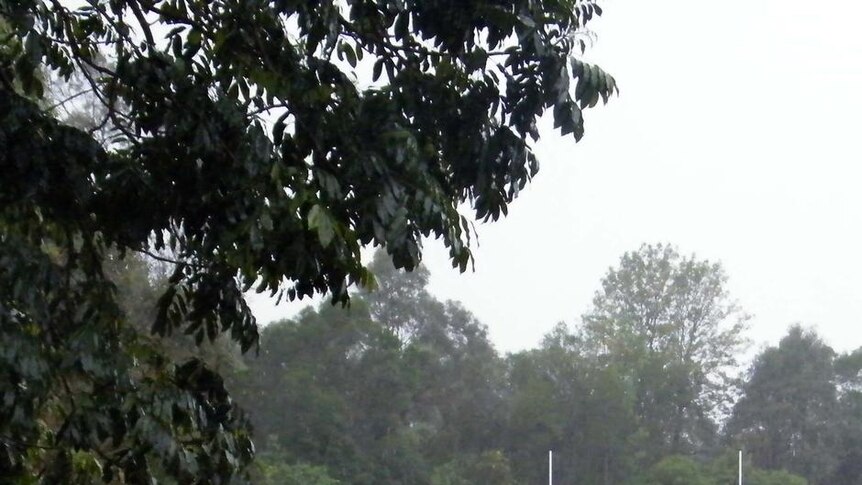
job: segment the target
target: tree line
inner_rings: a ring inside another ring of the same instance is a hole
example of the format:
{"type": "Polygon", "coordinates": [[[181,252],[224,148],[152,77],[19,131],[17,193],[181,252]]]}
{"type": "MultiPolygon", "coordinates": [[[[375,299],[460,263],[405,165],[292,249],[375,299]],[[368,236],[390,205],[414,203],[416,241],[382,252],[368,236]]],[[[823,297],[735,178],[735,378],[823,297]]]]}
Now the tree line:
{"type": "Polygon", "coordinates": [[[427,291],[428,271],[398,272],[379,254],[371,267],[378,279],[378,290],[356,294],[348,310],[326,304],[263,328],[260,355],[242,357],[232,371],[228,387],[250,418],[259,453],[255,473],[260,483],[399,483],[408,484],[543,483],[547,478],[547,451],[555,450],[555,484],[710,485],[736,484],[737,449],[744,450],[746,484],[856,484],[862,477],[862,379],[862,350],[838,355],[812,331],[794,325],[778,345],[762,349],[746,372],[740,373],[737,359],[745,345],[744,332],[749,318],[728,296],[722,265],[684,256],[668,245],[647,245],[626,255],[605,276],[589,311],[577,325],[558,324],[537,348],[501,356],[489,341],[486,327],[458,302],[440,301],[427,291]]]}

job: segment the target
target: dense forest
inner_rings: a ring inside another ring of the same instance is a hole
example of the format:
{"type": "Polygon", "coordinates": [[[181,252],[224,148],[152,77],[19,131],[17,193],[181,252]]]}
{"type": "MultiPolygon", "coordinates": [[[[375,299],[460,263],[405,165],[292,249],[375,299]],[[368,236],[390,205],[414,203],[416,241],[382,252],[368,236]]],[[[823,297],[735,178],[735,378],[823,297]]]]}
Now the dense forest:
{"type": "MultiPolygon", "coordinates": [[[[746,348],[745,330],[750,319],[726,292],[726,276],[721,265],[680,255],[672,246],[648,245],[624,255],[602,280],[590,310],[579,322],[559,323],[536,348],[502,356],[489,340],[486,327],[458,302],[439,300],[427,291],[429,273],[422,267],[412,272],[398,271],[379,253],[370,267],[376,277],[376,290],[355,293],[348,307],[325,303],[263,328],[260,352],[244,354],[221,341],[198,351],[227,378],[227,387],[250,420],[258,453],[251,476],[265,484],[412,484],[545,483],[548,449],[555,452],[555,484],[720,485],[737,483],[737,449],[743,449],[747,485],[858,484],[862,477],[862,350],[839,355],[810,330],[793,325],[777,346],[763,347],[747,367],[737,359],[746,348]]],[[[125,287],[142,289],[159,281],[154,277],[125,287]]]]}

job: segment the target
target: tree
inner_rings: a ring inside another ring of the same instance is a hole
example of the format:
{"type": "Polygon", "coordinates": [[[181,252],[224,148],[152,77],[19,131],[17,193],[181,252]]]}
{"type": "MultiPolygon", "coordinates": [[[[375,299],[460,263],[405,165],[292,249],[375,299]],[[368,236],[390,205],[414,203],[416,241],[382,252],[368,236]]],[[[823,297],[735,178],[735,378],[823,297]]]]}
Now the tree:
{"type": "Polygon", "coordinates": [[[585,355],[582,342],[561,324],[546,336],[540,348],[513,354],[509,359],[509,415],[506,425],[507,449],[517,476],[524,484],[542,481],[545,471],[535,463],[543,463],[548,451],[553,449],[556,457],[554,471],[558,480],[602,484],[625,483],[634,470],[632,456],[639,451],[629,446],[629,438],[635,431],[631,389],[616,368],[597,365],[585,355]]]}
{"type": "MultiPolygon", "coordinates": [[[[752,465],[751,454],[746,454],[744,458],[743,475],[743,483],[753,485],[808,485],[808,481],[802,477],[783,470],[765,470],[752,465]]],[[[738,485],[738,450],[727,449],[724,453],[720,454],[704,467],[710,485],[738,485]]]]}
{"type": "Polygon", "coordinates": [[[235,377],[237,399],[249,412],[262,450],[270,455],[275,448],[286,463],[301,462],[325,466],[333,477],[350,483],[427,483],[442,464],[452,465],[452,473],[494,472],[493,459],[483,469],[486,450],[492,450],[502,417],[503,367],[487,337],[485,329],[470,313],[452,302],[442,303],[425,291],[422,267],[412,274],[399,271],[379,256],[371,266],[380,285],[374,293],[355,295],[349,310],[324,304],[316,311],[306,311],[298,319],[268,325],[262,333],[260,357],[246,359],[247,368],[235,377]],[[468,455],[475,458],[462,462],[455,459],[468,455]],[[382,302],[398,302],[390,309],[382,302]]]}
{"type": "Polygon", "coordinates": [[[302,464],[290,465],[276,460],[272,464],[265,458],[256,460],[259,469],[256,483],[263,485],[339,485],[341,482],[331,478],[328,474],[326,468],[302,464]]]}
{"type": "MultiPolygon", "coordinates": [[[[687,456],[672,455],[664,458],[650,468],[644,480],[634,482],[641,485],[738,485],[737,462],[736,453],[727,453],[708,463],[701,463],[687,456]]],[[[785,471],[765,470],[745,465],[743,482],[750,485],[808,485],[808,481],[803,477],[789,473],[785,471]]]]}
{"type": "Polygon", "coordinates": [[[803,477],[781,470],[780,471],[753,469],[749,475],[747,482],[751,485],[808,485],[809,482],[803,477]]]}
{"type": "Polygon", "coordinates": [[[767,348],[756,357],[748,379],[743,386],[743,394],[734,408],[728,427],[728,433],[742,443],[752,455],[755,466],[773,470],[787,470],[805,477],[811,484],[834,483],[829,478],[836,465],[834,420],[837,414],[837,392],[834,380],[833,360],[836,353],[813,332],[794,325],[776,347],[767,348]]]}
{"type": "Polygon", "coordinates": [[[407,430],[406,418],[419,384],[416,371],[402,351],[401,343],[392,333],[371,321],[363,301],[356,299],[349,311],[325,304],[317,311],[308,310],[294,321],[288,320],[267,325],[262,334],[260,356],[246,358],[247,368],[233,378],[236,398],[249,413],[261,451],[287,463],[304,463],[326,467],[331,477],[351,483],[384,483],[394,480],[406,483],[418,483],[408,474],[421,472],[423,465],[411,463],[414,448],[403,431],[407,430]]]}
{"type": "Polygon", "coordinates": [[[503,414],[503,400],[501,392],[505,385],[504,364],[489,340],[486,327],[458,302],[438,300],[427,291],[428,271],[422,266],[409,273],[398,271],[382,252],[377,252],[371,266],[379,287],[363,296],[369,303],[372,318],[399,337],[424,389],[416,398],[411,410],[411,419],[429,425],[433,431],[428,452],[437,459],[450,456],[453,449],[475,454],[494,447],[494,443],[501,431],[497,425],[503,414]]]}
{"type": "Polygon", "coordinates": [[[836,357],[834,363],[839,399],[838,404],[838,415],[835,419],[837,432],[837,451],[838,465],[829,483],[844,485],[849,485],[862,482],[862,347],[852,352],[836,357]]]}
{"type": "Polygon", "coordinates": [[[672,455],[662,459],[650,469],[645,485],[711,485],[709,480],[705,475],[700,464],[685,456],[672,455]]]}
{"type": "MultiPolygon", "coordinates": [[[[38,333],[27,339],[3,329],[2,375],[4,386],[17,385],[46,397],[34,402],[29,415],[0,415],[0,420],[7,426],[32,427],[38,431],[38,442],[28,441],[29,437],[3,435],[2,440],[14,452],[26,453],[25,462],[1,461],[4,479],[20,475],[31,478],[39,476],[47,483],[89,484],[100,480],[136,483],[147,476],[172,476],[184,483],[194,482],[197,474],[212,474],[229,459],[249,460],[251,445],[238,411],[227,395],[221,379],[207,364],[223,353],[218,347],[188,350],[148,335],[147,320],[157,297],[158,286],[144,260],[134,256],[119,261],[111,255],[103,263],[104,273],[117,303],[103,319],[128,318],[128,327],[106,325],[100,334],[89,328],[79,329],[59,345],[40,354],[34,340],[38,333]],[[11,364],[21,364],[24,375],[8,371],[11,364]],[[85,444],[97,441],[102,445],[88,450],[85,444]],[[76,445],[70,449],[56,444],[63,441],[76,445]]],[[[60,325],[48,334],[52,339],[69,331],[60,325]]],[[[29,329],[38,328],[30,321],[29,329]]]]}
{"type": "Polygon", "coordinates": [[[624,254],[617,269],[609,269],[593,301],[593,310],[583,317],[582,339],[593,358],[623,371],[625,376],[635,387],[635,410],[648,441],[644,446],[654,457],[691,451],[704,443],[709,443],[715,436],[714,419],[724,403],[729,402],[731,378],[729,374],[736,362],[736,353],[744,342],[741,332],[748,318],[730,298],[726,289],[726,276],[720,264],[680,255],[672,246],[659,245],[643,245],[638,251],[624,254]]]}
{"type": "Polygon", "coordinates": [[[421,257],[421,237],[435,235],[449,247],[452,264],[464,270],[470,262],[469,221],[457,211],[466,202],[480,219],[497,219],[539,168],[529,144],[538,137],[535,119],[549,109],[562,133],[583,136],[582,110],[615,92],[614,78],[576,58],[580,32],[602,9],[592,0],[429,2],[336,2],[139,0],[93,1],[79,8],[58,0],[1,1],[0,18],[11,34],[0,35],[0,199],[0,324],[5,350],[0,361],[0,459],[12,478],[39,474],[27,452],[50,447],[59,453],[45,456],[44,467],[62,475],[73,451],[89,453],[106,474],[145,482],[152,473],[142,458],[145,450],[159,449],[157,461],[179,480],[227,480],[246,464],[251,455],[218,376],[199,362],[143,357],[102,266],[108,251],[149,253],[172,263],[171,277],[158,302],[152,328],[160,337],[183,331],[201,342],[227,332],[245,351],[257,345],[258,329],[242,293],[252,287],[292,299],[329,292],[335,301],[346,302],[349,285],[373,280],[359,258],[362,246],[383,245],[398,268],[415,268],[421,257]],[[64,124],[44,100],[43,72],[61,77],[83,76],[87,89],[104,108],[103,136],[64,124]],[[56,423],[37,419],[55,402],[75,403],[56,423]],[[68,395],[92,392],[99,400],[67,400],[68,395]],[[134,369],[153,359],[154,375],[134,369]],[[148,376],[142,384],[129,382],[129,376],[148,376]],[[371,75],[356,82],[366,66],[371,75]],[[159,417],[156,426],[143,416],[159,417]]]}
{"type": "Polygon", "coordinates": [[[513,485],[517,483],[514,479],[507,459],[502,452],[495,450],[483,453],[478,456],[461,457],[435,469],[431,479],[431,485],[467,485],[479,483],[491,483],[503,485],[513,485]]]}

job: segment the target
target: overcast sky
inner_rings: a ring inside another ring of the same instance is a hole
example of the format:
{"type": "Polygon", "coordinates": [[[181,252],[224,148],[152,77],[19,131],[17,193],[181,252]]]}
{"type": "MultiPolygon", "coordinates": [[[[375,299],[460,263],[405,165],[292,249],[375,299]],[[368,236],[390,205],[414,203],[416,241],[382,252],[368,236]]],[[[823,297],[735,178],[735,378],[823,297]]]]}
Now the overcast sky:
{"type": "MultiPolygon", "coordinates": [[[[579,143],[559,137],[546,122],[535,150],[541,162],[541,172],[511,208],[508,219],[478,226],[480,246],[474,248],[476,272],[461,274],[451,269],[441,244],[426,242],[425,261],[432,273],[431,289],[438,297],[460,300],[488,326],[491,338],[502,352],[534,347],[556,322],[577,323],[589,305],[603,275],[622,255],[646,242],[670,242],[684,253],[722,262],[730,278],[729,291],[753,317],[749,336],[757,343],[775,343],[795,321],[816,328],[837,351],[862,347],[862,151],[858,131],[862,125],[862,35],[857,31],[862,5],[846,0],[758,0],[743,2],[607,0],[603,2],[604,17],[593,25],[599,39],[587,56],[617,78],[622,93],[605,107],[586,112],[586,137],[579,143]]],[[[294,314],[297,307],[253,298],[253,308],[263,322],[294,314]]]]}

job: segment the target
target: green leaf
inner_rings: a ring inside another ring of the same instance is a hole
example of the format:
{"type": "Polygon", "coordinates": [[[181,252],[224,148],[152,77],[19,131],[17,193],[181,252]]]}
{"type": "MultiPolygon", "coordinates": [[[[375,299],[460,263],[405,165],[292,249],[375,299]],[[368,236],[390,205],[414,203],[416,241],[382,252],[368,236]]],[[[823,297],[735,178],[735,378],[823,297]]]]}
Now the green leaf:
{"type": "Polygon", "coordinates": [[[373,65],[372,80],[376,82],[380,77],[382,73],[384,58],[380,57],[373,65]]]}
{"type": "Polygon", "coordinates": [[[341,44],[341,48],[345,56],[348,63],[351,67],[356,67],[357,60],[356,55],[353,48],[350,44],[345,42],[341,44]]]}
{"type": "Polygon", "coordinates": [[[315,231],[322,246],[327,247],[331,242],[335,235],[335,223],[328,211],[324,207],[319,204],[315,204],[308,213],[308,226],[309,230],[315,231]]]}

